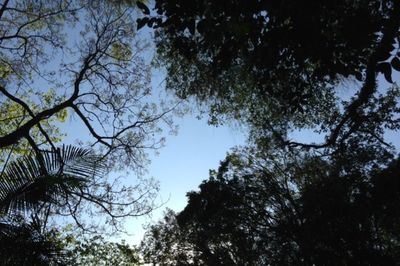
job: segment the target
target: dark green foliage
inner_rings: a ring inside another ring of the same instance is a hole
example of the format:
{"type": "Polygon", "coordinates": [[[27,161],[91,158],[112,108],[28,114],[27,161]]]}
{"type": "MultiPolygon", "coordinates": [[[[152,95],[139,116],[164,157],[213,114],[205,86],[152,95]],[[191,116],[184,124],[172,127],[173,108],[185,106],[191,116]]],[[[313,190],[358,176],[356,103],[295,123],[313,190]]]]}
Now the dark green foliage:
{"type": "MultiPolygon", "coordinates": [[[[105,169],[100,159],[87,150],[71,146],[64,146],[56,150],[43,151],[27,156],[23,156],[9,163],[0,176],[0,252],[2,265],[62,265],[64,248],[56,230],[48,230],[46,223],[52,207],[62,208],[74,201],[74,196],[86,189],[90,181],[103,174],[105,169]]],[[[90,195],[85,198],[89,199],[90,195]]]]}
{"type": "Polygon", "coordinates": [[[39,154],[21,157],[7,166],[4,172],[0,177],[0,210],[2,215],[30,211],[34,209],[41,204],[50,204],[61,205],[66,203],[69,194],[76,190],[82,189],[92,179],[96,176],[102,174],[104,167],[96,156],[89,154],[91,153],[87,150],[70,146],[65,146],[57,150],[45,151],[39,154]]]}
{"type": "Polygon", "coordinates": [[[68,233],[66,236],[58,237],[65,247],[63,251],[65,255],[62,260],[66,265],[83,266],[114,265],[123,266],[132,266],[139,265],[140,258],[139,257],[136,249],[128,244],[123,240],[120,242],[114,242],[108,241],[100,235],[96,235],[91,237],[80,236],[75,234],[68,233]]]}
{"type": "Polygon", "coordinates": [[[353,0],[323,1],[302,0],[298,1],[225,1],[209,0],[205,1],[157,0],[154,9],[158,15],[147,16],[138,20],[138,26],[148,25],[157,28],[157,45],[159,62],[167,68],[167,89],[174,90],[181,98],[194,97],[209,108],[211,124],[225,123],[227,117],[248,124],[255,138],[275,136],[284,144],[290,143],[286,134],[294,129],[309,128],[329,134],[324,144],[312,146],[317,148],[331,146],[339,142],[338,137],[347,135],[346,128],[352,126],[351,132],[359,130],[358,115],[377,92],[376,77],[381,72],[388,82],[393,82],[392,69],[397,70],[399,60],[397,52],[399,47],[400,6],[397,1],[370,0],[366,1],[353,0]],[[337,94],[343,81],[355,81],[358,78],[358,91],[349,102],[342,103],[337,94]]]}
{"type": "Polygon", "coordinates": [[[392,163],[388,168],[381,171],[374,170],[372,176],[353,175],[341,176],[332,176],[309,185],[304,190],[301,198],[303,222],[300,227],[300,232],[297,236],[299,240],[303,244],[302,249],[305,257],[309,256],[316,265],[337,265],[338,263],[350,265],[398,265],[400,252],[399,229],[400,215],[399,211],[400,167],[399,160],[392,163]]]}
{"type": "Polygon", "coordinates": [[[53,229],[44,231],[39,224],[35,220],[28,222],[20,218],[16,218],[8,223],[0,223],[0,265],[11,266],[29,266],[60,265],[86,266],[109,265],[130,266],[139,265],[140,260],[136,249],[129,245],[125,241],[117,242],[106,241],[103,237],[99,235],[88,237],[70,230],[72,229],[59,230],[53,229]]]}
{"type": "Polygon", "coordinates": [[[55,230],[44,232],[34,222],[28,223],[22,219],[15,218],[12,223],[0,223],[0,255],[1,259],[0,264],[6,266],[33,266],[56,265],[66,265],[61,262],[63,255],[63,246],[57,237],[58,235],[55,230]]]}
{"type": "MultiPolygon", "coordinates": [[[[320,65],[314,74],[321,77],[328,76],[335,79],[337,74],[347,76],[361,71],[365,67],[368,51],[362,51],[366,48],[373,48],[378,40],[377,32],[381,31],[384,24],[384,20],[392,6],[392,1],[371,0],[366,2],[350,0],[330,1],[313,1],[309,0],[280,2],[281,1],[249,1],[245,3],[238,1],[223,2],[210,0],[206,1],[166,1],[160,0],[156,2],[155,10],[166,17],[161,25],[164,29],[165,35],[177,51],[188,58],[203,55],[210,56],[210,63],[214,64],[213,70],[218,71],[235,64],[236,59],[243,60],[247,65],[256,67],[256,73],[265,74],[284,64],[305,67],[307,62],[320,65]]],[[[379,58],[390,56],[383,54],[379,58]]]]}
{"type": "Polygon", "coordinates": [[[137,22],[141,28],[146,25],[157,29],[158,62],[165,66],[168,74],[166,86],[182,98],[192,97],[209,108],[211,124],[224,123],[227,118],[246,123],[250,129],[250,139],[257,148],[237,152],[228,156],[219,169],[200,185],[200,191],[188,193],[188,204],[183,211],[175,215],[169,213],[164,221],[151,227],[142,244],[147,262],[169,265],[397,265],[400,260],[400,211],[400,168],[399,159],[394,159],[394,147],[385,141],[385,133],[389,130],[398,131],[400,127],[399,89],[395,82],[393,73],[400,70],[399,48],[400,2],[391,0],[283,1],[216,1],[157,0],[154,9],[158,15],[146,16],[137,22]],[[325,136],[324,142],[306,144],[290,140],[290,131],[308,129],[325,136]],[[343,99],[343,85],[351,82],[355,88],[353,97],[343,99]],[[378,88],[377,78],[380,74],[393,86],[378,88]]]}
{"type": "Polygon", "coordinates": [[[180,227],[178,226],[176,218],[176,213],[169,209],[165,213],[163,219],[156,224],[154,224],[148,227],[143,240],[140,246],[140,251],[143,256],[144,262],[149,263],[165,265],[199,265],[200,263],[193,245],[190,241],[190,235],[180,227]]]}
{"type": "MultiPolygon", "coordinates": [[[[210,179],[200,184],[200,191],[188,193],[188,204],[183,211],[176,215],[175,230],[181,237],[173,234],[163,238],[160,234],[145,238],[144,244],[147,248],[147,254],[154,254],[158,249],[150,249],[152,243],[159,242],[163,245],[174,246],[178,250],[190,248],[187,254],[193,254],[185,263],[196,265],[396,265],[400,259],[400,211],[400,160],[393,160],[385,167],[371,163],[371,168],[365,164],[363,169],[349,160],[344,164],[344,159],[338,164],[333,160],[328,160],[304,154],[292,155],[282,153],[279,158],[276,154],[253,155],[245,152],[229,155],[216,173],[212,173],[210,179]]],[[[177,263],[177,256],[170,256],[168,265],[186,265],[177,263]]],[[[158,231],[165,232],[173,223],[158,225],[158,231]]],[[[153,258],[152,262],[164,263],[163,258],[157,257],[158,261],[153,258]]]]}

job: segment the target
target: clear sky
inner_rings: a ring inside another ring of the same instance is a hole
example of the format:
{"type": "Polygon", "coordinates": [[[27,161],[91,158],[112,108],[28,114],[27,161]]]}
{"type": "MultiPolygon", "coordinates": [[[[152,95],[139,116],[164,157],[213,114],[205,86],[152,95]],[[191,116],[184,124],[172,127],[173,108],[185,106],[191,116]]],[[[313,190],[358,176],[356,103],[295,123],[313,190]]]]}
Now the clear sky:
{"type": "Polygon", "coordinates": [[[162,217],[163,212],[167,207],[176,211],[182,210],[186,204],[186,193],[192,190],[196,190],[199,184],[204,180],[208,178],[209,169],[215,169],[219,166],[219,162],[224,159],[226,154],[232,147],[244,144],[246,139],[245,134],[238,129],[226,126],[222,127],[218,127],[208,126],[206,119],[199,120],[193,116],[187,115],[185,117],[176,119],[176,122],[179,126],[179,131],[177,135],[167,137],[166,146],[159,150],[159,155],[155,156],[151,156],[151,162],[148,175],[157,179],[160,183],[160,197],[163,201],[167,201],[162,207],[154,211],[151,218],[130,219],[127,223],[127,230],[135,235],[121,238],[127,238],[135,244],[139,244],[144,232],[142,228],[142,224],[152,221],[156,221],[162,217]]]}
{"type": "MultiPolygon", "coordinates": [[[[142,225],[159,220],[167,207],[176,211],[181,211],[186,205],[186,193],[192,190],[196,190],[202,181],[208,178],[209,169],[216,169],[220,161],[224,159],[226,154],[232,147],[245,144],[246,138],[246,133],[242,130],[227,126],[218,127],[208,126],[206,118],[199,120],[193,115],[187,115],[182,118],[176,118],[176,122],[180,128],[176,136],[169,136],[166,142],[166,146],[160,150],[159,156],[151,156],[152,163],[149,166],[149,176],[155,177],[160,183],[160,196],[162,200],[168,200],[162,207],[154,211],[151,218],[145,217],[134,219],[130,219],[127,223],[127,230],[134,236],[123,236],[121,237],[127,239],[133,244],[139,244],[144,232],[142,225]]],[[[323,142],[323,137],[309,131],[305,130],[292,135],[296,140],[304,142],[323,142]]],[[[359,85],[354,84],[348,84],[339,89],[339,97],[348,98],[354,94],[359,85]]],[[[400,146],[400,140],[397,133],[393,132],[387,132],[387,140],[395,144],[398,149],[400,146]]],[[[378,77],[379,88],[385,90],[390,84],[386,83],[382,77],[378,77]]],[[[163,77],[159,76],[155,78],[154,84],[157,84],[163,77]]],[[[394,80],[400,81],[399,75],[395,75],[394,80]]]]}
{"type": "MultiPolygon", "coordinates": [[[[187,114],[182,117],[175,117],[174,121],[179,127],[177,135],[167,135],[165,146],[159,150],[157,155],[149,151],[151,162],[148,166],[148,172],[145,176],[149,178],[153,177],[160,182],[160,190],[158,202],[166,202],[161,207],[152,212],[151,217],[128,218],[126,222],[126,228],[130,235],[121,235],[120,237],[135,245],[139,244],[145,231],[143,225],[159,220],[167,207],[180,212],[187,204],[186,193],[193,190],[197,190],[201,182],[208,178],[209,170],[217,168],[229,150],[236,146],[245,144],[246,138],[246,130],[231,126],[208,126],[207,121],[207,115],[199,120],[195,111],[191,114],[187,114]]],[[[82,139],[82,125],[78,125],[72,116],[66,124],[62,125],[67,136],[66,141],[78,138],[82,139]]],[[[324,138],[305,130],[292,135],[296,140],[304,142],[322,142],[324,138]]],[[[155,94],[164,90],[163,83],[165,76],[161,71],[155,71],[152,83],[155,94]]],[[[340,87],[338,92],[340,97],[348,98],[354,94],[359,85],[355,83],[340,87]]],[[[387,132],[387,139],[400,148],[400,140],[396,132],[387,132]]],[[[387,83],[379,76],[379,88],[384,90],[391,85],[387,83]]],[[[127,180],[135,181],[137,177],[133,172],[127,175],[127,180]]],[[[399,75],[395,75],[394,80],[400,81],[399,75]]]]}
{"type": "MultiPolygon", "coordinates": [[[[208,178],[209,170],[217,168],[229,150],[236,146],[246,144],[246,133],[244,129],[230,126],[208,126],[206,114],[203,119],[197,119],[195,110],[193,114],[187,114],[182,117],[175,117],[174,121],[179,127],[177,135],[167,135],[165,146],[159,150],[157,155],[149,151],[151,162],[148,166],[148,172],[145,176],[149,178],[153,177],[160,182],[160,189],[158,202],[166,202],[161,207],[152,212],[151,217],[130,218],[126,220],[126,228],[130,235],[121,235],[120,238],[125,239],[131,244],[139,245],[145,231],[142,226],[149,223],[155,222],[161,218],[166,207],[180,212],[187,204],[186,193],[193,190],[197,190],[201,182],[208,178]]],[[[66,141],[78,138],[82,139],[82,127],[76,123],[76,119],[72,117],[62,126],[67,134],[66,141]]],[[[304,142],[322,142],[324,138],[306,130],[292,135],[296,140],[304,142]]],[[[162,80],[166,77],[159,71],[154,78],[152,84],[155,91],[164,91],[162,80]]],[[[346,98],[354,94],[357,84],[353,84],[339,89],[339,96],[346,98]]],[[[400,148],[400,140],[396,132],[387,132],[387,139],[400,148]]],[[[379,87],[383,90],[390,86],[380,76],[379,81],[379,87]]],[[[135,181],[137,177],[133,172],[127,175],[127,180],[135,181]]],[[[399,75],[395,75],[394,80],[400,81],[399,75]]]]}

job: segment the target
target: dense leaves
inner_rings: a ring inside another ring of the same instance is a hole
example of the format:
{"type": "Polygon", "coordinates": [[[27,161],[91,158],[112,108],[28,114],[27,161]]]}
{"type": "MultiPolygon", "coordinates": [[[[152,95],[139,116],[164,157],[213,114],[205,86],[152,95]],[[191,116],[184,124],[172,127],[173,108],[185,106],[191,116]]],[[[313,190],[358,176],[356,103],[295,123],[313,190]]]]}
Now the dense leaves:
{"type": "Polygon", "coordinates": [[[158,0],[155,4],[156,15],[152,14],[138,20],[138,27],[147,26],[157,28],[156,38],[159,63],[167,69],[167,89],[173,90],[183,99],[192,97],[209,108],[211,124],[221,124],[230,118],[250,126],[252,141],[258,146],[229,154],[217,172],[212,172],[210,178],[202,183],[199,191],[188,193],[188,205],[179,213],[168,212],[162,221],[150,227],[142,244],[142,251],[147,262],[173,265],[396,265],[400,259],[399,232],[399,161],[392,145],[384,140],[387,130],[399,131],[399,91],[393,73],[400,69],[399,51],[400,5],[398,1],[367,0],[309,1],[204,1],[158,0]],[[292,130],[310,129],[324,136],[324,142],[307,144],[290,140],[292,130]],[[378,86],[377,79],[381,74],[388,83],[395,83],[389,87],[378,86]],[[343,97],[343,85],[354,84],[354,91],[343,97]]]}
{"type": "Polygon", "coordinates": [[[63,146],[61,149],[49,151],[34,155],[22,157],[15,161],[11,162],[2,174],[0,178],[0,208],[1,214],[25,213],[34,209],[43,204],[65,205],[69,197],[73,198],[73,194],[84,189],[96,176],[101,176],[104,171],[104,166],[99,157],[92,154],[87,150],[70,146],[63,146]]]}
{"type": "Polygon", "coordinates": [[[69,226],[63,230],[58,230],[54,228],[44,231],[33,222],[18,220],[8,224],[0,224],[0,244],[1,265],[10,266],[19,266],[70,265],[94,266],[97,265],[111,265],[130,266],[139,265],[139,259],[138,254],[135,248],[125,243],[125,241],[117,242],[107,241],[104,237],[97,235],[89,237],[78,234],[69,226]]]}
{"type": "Polygon", "coordinates": [[[367,174],[357,165],[337,163],[312,156],[296,155],[278,158],[268,155],[255,157],[251,154],[237,153],[228,156],[217,172],[212,173],[211,177],[200,185],[200,191],[188,193],[188,205],[168,223],[158,225],[159,234],[154,234],[154,227],[144,240],[145,254],[155,254],[158,249],[151,244],[162,242],[161,245],[174,246],[176,250],[192,248],[186,253],[194,256],[183,263],[179,261],[175,253],[167,258],[146,255],[150,262],[164,263],[169,261],[168,265],[359,265],[393,265],[399,261],[399,230],[400,214],[398,210],[400,202],[400,192],[399,160],[394,160],[384,169],[375,165],[367,174]],[[171,234],[165,239],[165,234],[173,226],[178,234],[171,234]]]}
{"type": "Polygon", "coordinates": [[[322,77],[327,75],[333,78],[338,74],[346,76],[359,72],[365,67],[368,51],[364,51],[365,48],[373,48],[378,39],[377,32],[382,30],[384,20],[392,6],[392,2],[375,0],[365,2],[344,0],[338,1],[290,1],[283,4],[278,1],[251,1],[244,4],[239,1],[233,1],[222,3],[218,1],[157,1],[155,9],[158,13],[166,16],[165,20],[161,26],[165,28],[166,37],[171,38],[171,42],[184,56],[197,56],[201,54],[205,54],[210,56],[215,69],[233,64],[238,58],[254,66],[260,71],[272,71],[283,62],[287,61],[288,65],[305,66],[305,60],[310,61],[311,65],[318,64],[318,68],[314,74],[322,77]]]}
{"type": "Polygon", "coordinates": [[[198,261],[196,250],[190,240],[190,235],[177,224],[176,213],[169,209],[164,214],[164,218],[157,223],[149,226],[145,234],[144,239],[141,243],[140,248],[141,253],[143,256],[144,262],[156,264],[159,263],[163,265],[184,265],[193,264],[197,265],[201,262],[198,261]]]}
{"type": "Polygon", "coordinates": [[[58,234],[56,230],[52,230],[43,232],[39,226],[33,222],[27,222],[20,218],[16,218],[10,223],[0,223],[0,248],[1,264],[7,266],[28,266],[57,265],[66,265],[62,263],[63,253],[63,246],[61,242],[58,238],[58,234]]]}
{"type": "Polygon", "coordinates": [[[110,265],[129,266],[134,266],[139,265],[140,260],[137,252],[135,248],[129,245],[123,240],[119,242],[115,242],[109,241],[100,235],[95,235],[91,237],[80,236],[70,232],[66,231],[58,237],[63,246],[63,255],[62,260],[65,265],[88,266],[110,265]]]}
{"type": "MultiPolygon", "coordinates": [[[[400,21],[400,7],[397,1],[370,0],[366,1],[345,0],[333,1],[258,1],[235,1],[223,2],[214,0],[204,1],[171,1],[157,0],[154,9],[158,15],[144,17],[148,23],[152,19],[163,19],[152,25],[158,29],[157,45],[160,62],[167,70],[167,88],[173,90],[182,98],[193,96],[200,102],[209,107],[210,122],[214,124],[225,123],[226,117],[247,123],[257,139],[261,135],[275,135],[280,137],[283,144],[289,143],[286,134],[292,130],[308,128],[318,131],[322,128],[328,136],[324,144],[311,146],[321,148],[334,145],[347,126],[352,125],[353,131],[357,131],[357,114],[377,91],[376,76],[382,73],[388,82],[393,82],[392,69],[397,69],[398,57],[397,53],[400,21]],[[356,80],[361,83],[353,83],[359,88],[350,102],[342,102],[339,98],[343,83],[356,80]]],[[[141,19],[140,26],[145,24],[141,19]]]]}

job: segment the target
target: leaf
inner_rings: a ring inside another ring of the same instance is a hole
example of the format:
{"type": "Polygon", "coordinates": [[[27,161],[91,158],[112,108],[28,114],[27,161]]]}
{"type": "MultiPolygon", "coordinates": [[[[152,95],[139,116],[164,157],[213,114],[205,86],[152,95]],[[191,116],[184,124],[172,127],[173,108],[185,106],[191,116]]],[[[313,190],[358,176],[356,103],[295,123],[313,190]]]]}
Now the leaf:
{"type": "Polygon", "coordinates": [[[140,9],[141,9],[144,14],[149,15],[150,15],[150,11],[148,7],[144,4],[142,2],[138,1],[137,4],[137,5],[139,8],[140,9]]]}
{"type": "Polygon", "coordinates": [[[2,65],[4,64],[0,65],[0,78],[4,79],[7,78],[8,75],[12,72],[11,68],[7,65],[2,65]]]}
{"type": "Polygon", "coordinates": [[[187,26],[189,30],[189,32],[193,35],[194,35],[196,27],[196,23],[195,20],[192,20],[188,22],[187,26]]]}
{"type": "Polygon", "coordinates": [[[153,17],[150,20],[149,18],[148,24],[147,22],[148,27],[152,28],[152,27],[156,28],[157,27],[162,23],[162,19],[161,18],[153,17]]]}
{"type": "Polygon", "coordinates": [[[197,25],[197,30],[199,33],[203,33],[206,29],[205,20],[200,20],[197,25]]]}
{"type": "Polygon", "coordinates": [[[358,81],[362,82],[363,80],[363,76],[361,72],[357,72],[355,73],[355,77],[358,81]]]}
{"type": "Polygon", "coordinates": [[[146,24],[149,20],[150,19],[146,17],[144,18],[137,19],[137,30],[141,29],[142,27],[146,25],[146,24]]]}
{"type": "Polygon", "coordinates": [[[400,71],[400,59],[398,57],[394,57],[391,61],[391,65],[396,71],[400,71]]]}
{"type": "Polygon", "coordinates": [[[390,51],[379,51],[381,52],[377,54],[376,57],[378,62],[385,61],[386,61],[391,55],[390,51]]]}
{"type": "Polygon", "coordinates": [[[60,149],[48,151],[43,151],[40,156],[36,155],[24,156],[8,164],[0,179],[0,214],[25,212],[30,210],[42,203],[51,203],[56,204],[66,199],[71,192],[82,188],[92,179],[103,174],[105,168],[99,160],[100,158],[90,153],[90,151],[72,146],[64,146],[60,149]]]}
{"type": "Polygon", "coordinates": [[[383,73],[385,78],[389,83],[393,83],[391,75],[392,75],[392,71],[391,64],[387,62],[385,62],[377,65],[377,70],[382,73],[383,73]]]}
{"type": "Polygon", "coordinates": [[[161,26],[163,21],[162,20],[161,18],[152,18],[154,21],[151,27],[153,27],[155,29],[161,26]]]}

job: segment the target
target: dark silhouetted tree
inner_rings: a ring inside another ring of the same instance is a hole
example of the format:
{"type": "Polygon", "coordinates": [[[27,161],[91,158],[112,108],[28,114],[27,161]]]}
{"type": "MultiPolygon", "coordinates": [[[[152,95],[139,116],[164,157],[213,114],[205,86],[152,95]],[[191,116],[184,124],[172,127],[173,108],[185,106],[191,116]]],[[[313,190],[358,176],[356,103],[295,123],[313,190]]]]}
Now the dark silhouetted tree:
{"type": "MultiPolygon", "coordinates": [[[[182,246],[186,253],[192,255],[185,264],[202,265],[390,265],[395,265],[399,260],[399,232],[400,212],[398,211],[400,202],[400,168],[399,160],[386,159],[389,163],[385,166],[376,161],[369,160],[361,169],[359,164],[348,159],[346,164],[340,158],[326,159],[302,153],[297,154],[273,152],[263,155],[254,153],[254,149],[231,154],[222,162],[218,171],[211,174],[210,178],[202,183],[199,192],[188,192],[188,206],[173,218],[167,218],[172,222],[157,225],[157,231],[165,232],[175,223],[173,232],[178,232],[183,238],[171,233],[167,238],[150,230],[143,242],[149,262],[166,263],[164,259],[153,255],[160,250],[158,246],[172,246],[179,251],[182,246]]],[[[177,263],[176,257],[168,265],[186,265],[177,263]]]]}
{"type": "MultiPolygon", "coordinates": [[[[157,0],[154,8],[156,12],[138,20],[138,27],[146,25],[157,28],[157,45],[160,62],[167,68],[167,88],[175,91],[182,98],[193,96],[200,102],[209,105],[211,123],[224,123],[226,116],[249,124],[255,139],[272,136],[285,145],[312,148],[324,148],[334,146],[355,131],[364,132],[363,124],[369,123],[369,116],[375,115],[366,107],[375,99],[386,95],[386,88],[379,88],[383,95],[379,95],[376,79],[379,74],[383,74],[388,82],[392,82],[392,70],[400,70],[398,53],[399,47],[400,5],[398,1],[369,0],[365,1],[346,0],[334,1],[314,1],[310,0],[292,1],[223,1],[211,0],[203,1],[157,0]],[[289,139],[288,132],[308,127],[326,135],[325,141],[321,143],[298,143],[289,139]],[[351,81],[357,89],[350,100],[341,101],[342,85],[351,81]]],[[[375,132],[369,132],[369,136],[383,137],[375,132]]]]}

